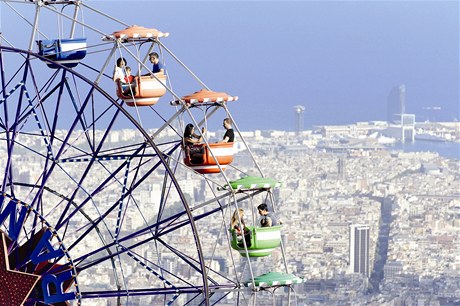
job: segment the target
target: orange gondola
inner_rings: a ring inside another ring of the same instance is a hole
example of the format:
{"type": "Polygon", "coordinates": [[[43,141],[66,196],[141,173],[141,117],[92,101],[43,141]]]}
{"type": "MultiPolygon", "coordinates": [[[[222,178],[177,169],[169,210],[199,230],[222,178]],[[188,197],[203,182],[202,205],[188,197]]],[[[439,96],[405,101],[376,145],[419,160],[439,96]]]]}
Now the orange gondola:
{"type": "Polygon", "coordinates": [[[220,173],[219,165],[222,170],[225,170],[227,165],[233,161],[233,153],[234,155],[233,143],[210,143],[209,148],[204,144],[197,144],[193,145],[194,151],[201,151],[200,158],[191,157],[190,152],[190,147],[186,146],[184,151],[185,153],[184,163],[199,173],[204,174],[220,173]],[[213,158],[212,153],[215,157],[215,159],[213,158]]]}
{"type": "MultiPolygon", "coordinates": [[[[233,160],[234,151],[232,142],[227,143],[210,143],[209,147],[205,144],[195,144],[192,146],[184,146],[184,152],[185,156],[184,161],[185,165],[189,166],[199,173],[204,174],[218,173],[226,169],[226,168],[233,160]],[[190,150],[201,153],[191,155],[190,150]],[[214,154],[215,160],[213,157],[214,154]]],[[[171,105],[181,105],[183,102],[190,106],[197,105],[201,105],[209,103],[221,103],[238,100],[238,96],[231,96],[223,92],[215,92],[210,90],[202,89],[190,95],[183,96],[180,100],[171,101],[171,105]]]]}
{"type": "MultiPolygon", "coordinates": [[[[132,91],[126,90],[119,80],[117,82],[117,96],[121,99],[125,101],[128,106],[143,106],[154,105],[166,92],[166,75],[162,73],[154,73],[155,77],[149,75],[141,76],[136,76],[131,86],[132,91]]],[[[123,42],[145,42],[169,36],[169,33],[160,31],[153,28],[147,28],[135,25],[115,32],[106,36],[102,39],[123,42]]]]}
{"type": "Polygon", "coordinates": [[[160,97],[162,97],[166,92],[166,87],[162,84],[166,84],[166,75],[164,74],[158,73],[154,75],[158,78],[158,80],[150,76],[135,76],[134,81],[135,86],[132,86],[132,92],[128,90],[124,91],[121,84],[120,80],[117,80],[117,96],[121,99],[125,101],[128,106],[145,106],[152,105],[156,104],[160,97]],[[127,93],[128,95],[123,94],[123,92],[127,93]],[[134,96],[129,94],[134,93],[134,96]]]}

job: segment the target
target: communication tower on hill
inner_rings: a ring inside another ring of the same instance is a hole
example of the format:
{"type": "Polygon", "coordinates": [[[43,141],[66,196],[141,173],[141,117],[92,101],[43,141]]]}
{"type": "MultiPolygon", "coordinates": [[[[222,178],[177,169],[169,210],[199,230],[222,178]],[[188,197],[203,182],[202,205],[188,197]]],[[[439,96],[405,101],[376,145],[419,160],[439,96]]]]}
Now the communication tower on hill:
{"type": "Polygon", "coordinates": [[[296,105],[298,106],[294,106],[295,114],[295,120],[296,128],[295,126],[296,135],[300,135],[304,128],[304,117],[305,107],[301,105],[296,105]]]}

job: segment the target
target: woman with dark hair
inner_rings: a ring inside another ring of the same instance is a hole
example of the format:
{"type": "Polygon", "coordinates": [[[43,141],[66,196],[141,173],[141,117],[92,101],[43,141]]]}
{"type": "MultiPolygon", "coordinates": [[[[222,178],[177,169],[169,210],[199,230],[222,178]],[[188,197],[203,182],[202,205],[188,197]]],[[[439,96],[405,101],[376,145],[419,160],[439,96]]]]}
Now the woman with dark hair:
{"type": "Polygon", "coordinates": [[[126,96],[136,95],[136,83],[134,82],[126,82],[125,80],[126,76],[125,71],[130,67],[126,67],[127,63],[127,62],[123,57],[119,57],[116,62],[116,66],[114,67],[113,80],[115,82],[119,81],[121,84],[122,90],[122,94],[126,96]]]}
{"type": "Polygon", "coordinates": [[[204,146],[193,146],[196,144],[200,144],[203,139],[203,134],[207,131],[203,126],[201,136],[194,133],[195,128],[193,124],[188,123],[185,128],[183,138],[184,148],[190,156],[190,161],[195,164],[203,162],[204,146]]]}
{"type": "Polygon", "coordinates": [[[116,62],[116,66],[114,67],[113,80],[115,82],[119,79],[120,81],[124,81],[125,75],[125,67],[127,64],[126,60],[122,57],[119,57],[116,62]]]}

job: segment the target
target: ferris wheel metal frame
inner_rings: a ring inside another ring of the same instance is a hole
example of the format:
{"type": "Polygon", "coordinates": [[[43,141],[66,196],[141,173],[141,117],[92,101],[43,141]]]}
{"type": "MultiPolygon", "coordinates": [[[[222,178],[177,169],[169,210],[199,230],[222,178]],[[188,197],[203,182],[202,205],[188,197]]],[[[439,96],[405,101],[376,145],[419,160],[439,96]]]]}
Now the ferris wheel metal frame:
{"type": "MultiPolygon", "coordinates": [[[[9,237],[5,241],[10,258],[16,256],[16,261],[10,259],[10,269],[26,274],[39,275],[41,288],[29,292],[25,305],[38,302],[51,304],[75,300],[78,305],[89,299],[116,299],[118,304],[132,302],[132,297],[161,296],[165,304],[171,305],[180,297],[207,305],[215,304],[232,292],[236,292],[238,298],[249,303],[238,272],[234,272],[234,279],[213,269],[205,257],[197,223],[220,214],[231,262],[235,261],[231,252],[226,221],[230,210],[260,194],[272,191],[266,188],[241,191],[229,189],[230,180],[219,165],[218,178],[200,174],[183,164],[181,154],[182,140],[175,123],[180,129],[184,114],[197,126],[201,126],[220,108],[233,120],[225,101],[189,105],[168,85],[167,90],[180,104],[172,117],[166,118],[155,112],[154,106],[147,108],[164,122],[156,131],[150,133],[143,127],[139,108],[134,106],[135,112],[101,85],[102,78],[106,77],[105,71],[116,51],[121,49],[138,60],[138,66],[150,71],[145,64],[146,57],[142,60],[123,46],[123,42],[116,39],[103,65],[91,79],[78,71],[33,52],[34,33],[27,50],[3,45],[0,39],[0,142],[5,149],[6,160],[2,182],[0,214],[1,231],[9,237]],[[151,222],[144,220],[142,228],[128,232],[123,227],[130,214],[142,213],[142,203],[135,199],[135,193],[143,188],[153,174],[163,180],[156,220],[151,222]],[[137,252],[144,245],[165,249],[196,273],[187,280],[149,258],[137,252]],[[220,186],[225,191],[218,195],[212,190],[212,196],[194,205],[186,196],[177,175],[184,172],[199,178],[210,189],[220,186]],[[86,271],[91,271],[110,265],[114,284],[103,290],[90,290],[77,279],[86,271]],[[107,147],[107,140],[115,130],[117,118],[125,119],[135,131],[138,138],[120,146],[107,147]],[[125,270],[129,265],[141,267],[142,271],[156,278],[155,285],[142,288],[130,287],[125,270]],[[26,161],[29,153],[42,163],[38,167],[38,178],[31,182],[14,173],[22,171],[18,150],[26,161]],[[188,253],[178,244],[174,244],[168,235],[182,230],[189,227],[194,242],[193,251],[188,253]],[[99,211],[96,201],[99,194],[109,197],[112,192],[116,197],[106,211],[99,211]],[[171,194],[175,194],[182,206],[179,211],[166,216],[171,194]],[[94,186],[87,184],[91,174],[105,172],[105,178],[94,186]],[[62,105],[69,102],[73,104],[68,118],[63,118],[62,105]],[[17,59],[16,70],[4,69],[11,57],[17,59]],[[204,109],[204,118],[196,119],[192,113],[195,108],[204,109]],[[29,147],[29,137],[44,144],[39,148],[29,147]],[[89,250],[85,249],[89,240],[98,239],[98,245],[89,250]],[[176,134],[172,141],[161,136],[167,130],[176,134]],[[37,71],[50,77],[42,82],[37,77],[37,71]],[[67,125],[70,129],[60,136],[58,129],[67,125]],[[62,176],[66,176],[68,183],[56,184],[62,176]],[[43,68],[45,64],[55,65],[58,69],[43,68]],[[111,191],[111,185],[119,186],[111,191]],[[73,224],[85,220],[83,224],[73,224]]],[[[72,21],[72,34],[75,24],[103,33],[77,19],[82,1],[29,1],[37,7],[32,31],[38,32],[38,10],[48,5],[73,4],[75,9],[72,21]]],[[[158,39],[151,39],[150,52],[156,45],[163,49],[195,78],[202,87],[210,89],[158,39]]],[[[263,174],[236,124],[234,125],[258,173],[263,174]]],[[[252,285],[249,296],[260,290],[255,284],[249,256],[246,249],[247,264],[252,285]]],[[[82,5],[107,18],[114,18],[87,6],[82,5]]],[[[283,248],[282,253],[286,273],[288,269],[283,248]]]]}

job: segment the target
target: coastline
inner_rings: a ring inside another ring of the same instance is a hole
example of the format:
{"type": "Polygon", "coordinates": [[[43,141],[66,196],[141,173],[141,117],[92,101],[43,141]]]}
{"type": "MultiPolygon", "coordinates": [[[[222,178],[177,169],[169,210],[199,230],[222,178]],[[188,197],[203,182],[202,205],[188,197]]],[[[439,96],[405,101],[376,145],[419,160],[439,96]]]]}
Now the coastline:
{"type": "Polygon", "coordinates": [[[401,150],[405,152],[437,152],[441,156],[452,159],[460,160],[460,142],[454,142],[423,140],[417,140],[417,139],[413,142],[409,142],[403,143],[399,142],[394,144],[388,147],[398,150],[401,150]]]}

